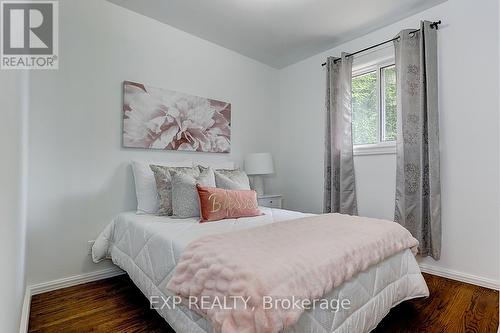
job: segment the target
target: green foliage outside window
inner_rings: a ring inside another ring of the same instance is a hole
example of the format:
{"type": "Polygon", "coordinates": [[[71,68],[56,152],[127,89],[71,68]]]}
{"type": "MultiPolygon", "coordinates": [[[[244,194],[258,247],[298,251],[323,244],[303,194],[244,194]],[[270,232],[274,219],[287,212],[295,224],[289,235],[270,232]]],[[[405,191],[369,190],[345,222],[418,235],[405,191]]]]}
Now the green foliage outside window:
{"type": "Polygon", "coordinates": [[[397,131],[396,124],[396,111],[397,107],[396,98],[397,100],[396,91],[396,75],[395,66],[387,67],[383,69],[382,68],[384,80],[385,94],[385,138],[382,138],[386,141],[391,141],[396,140],[396,135],[397,131]]]}
{"type": "Polygon", "coordinates": [[[352,123],[353,137],[353,142],[355,145],[377,143],[378,135],[377,80],[377,76],[376,72],[371,72],[366,74],[354,77],[352,81],[352,113],[353,119],[352,123]]]}
{"type": "Polygon", "coordinates": [[[366,144],[374,144],[380,141],[392,141],[396,139],[396,74],[394,66],[381,68],[381,77],[383,82],[378,82],[376,70],[359,76],[353,77],[352,84],[352,99],[353,119],[352,123],[353,135],[353,142],[355,145],[366,144]],[[383,110],[385,118],[385,124],[381,124],[385,129],[385,137],[379,136],[379,116],[379,103],[377,93],[379,83],[381,85],[382,92],[380,97],[384,99],[385,110],[383,110]]]}

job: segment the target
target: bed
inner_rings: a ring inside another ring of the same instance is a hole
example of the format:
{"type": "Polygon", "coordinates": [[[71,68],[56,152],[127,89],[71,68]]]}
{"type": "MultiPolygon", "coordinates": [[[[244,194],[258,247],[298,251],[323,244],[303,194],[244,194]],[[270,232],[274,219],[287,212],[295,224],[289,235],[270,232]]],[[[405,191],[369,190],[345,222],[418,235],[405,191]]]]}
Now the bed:
{"type": "MultiPolygon", "coordinates": [[[[259,227],[274,223],[291,221],[313,215],[291,211],[261,207],[264,215],[254,217],[224,220],[200,224],[197,219],[179,219],[126,212],[118,215],[97,238],[92,251],[93,260],[97,262],[107,258],[126,272],[145,296],[166,299],[171,295],[166,286],[171,278],[185,248],[192,242],[200,237],[259,227]]],[[[405,249],[364,270],[327,293],[323,297],[329,300],[350,299],[350,309],[336,312],[328,311],[318,308],[308,310],[303,313],[296,324],[286,330],[286,332],[306,333],[349,332],[368,332],[375,328],[392,307],[408,299],[428,296],[429,292],[411,249],[405,249]]],[[[174,308],[159,307],[155,308],[177,333],[214,332],[212,325],[206,317],[181,305],[174,308]]]]}

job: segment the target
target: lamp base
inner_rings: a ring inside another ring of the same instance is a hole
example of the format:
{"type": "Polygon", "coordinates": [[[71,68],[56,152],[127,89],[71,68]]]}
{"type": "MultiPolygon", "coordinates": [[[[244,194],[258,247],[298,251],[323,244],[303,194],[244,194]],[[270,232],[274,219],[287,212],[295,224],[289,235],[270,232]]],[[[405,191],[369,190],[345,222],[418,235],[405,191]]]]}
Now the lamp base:
{"type": "Polygon", "coordinates": [[[259,175],[256,175],[251,177],[252,189],[254,189],[257,193],[258,196],[260,196],[264,195],[265,190],[264,185],[264,181],[263,177],[259,175]]]}

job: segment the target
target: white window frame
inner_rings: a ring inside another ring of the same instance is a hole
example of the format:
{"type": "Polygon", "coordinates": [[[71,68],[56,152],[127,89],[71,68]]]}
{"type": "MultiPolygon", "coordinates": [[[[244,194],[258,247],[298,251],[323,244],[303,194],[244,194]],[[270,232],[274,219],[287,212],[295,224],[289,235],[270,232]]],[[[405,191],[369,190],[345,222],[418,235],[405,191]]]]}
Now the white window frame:
{"type": "Polygon", "coordinates": [[[352,78],[372,72],[376,72],[377,80],[378,120],[377,136],[378,142],[373,144],[365,144],[353,145],[353,153],[355,156],[364,155],[371,155],[394,154],[396,153],[396,141],[382,141],[382,138],[385,137],[385,100],[382,95],[385,82],[382,81],[381,73],[383,68],[389,67],[394,65],[395,61],[393,57],[390,57],[367,64],[366,64],[353,68],[352,74],[352,78]]]}

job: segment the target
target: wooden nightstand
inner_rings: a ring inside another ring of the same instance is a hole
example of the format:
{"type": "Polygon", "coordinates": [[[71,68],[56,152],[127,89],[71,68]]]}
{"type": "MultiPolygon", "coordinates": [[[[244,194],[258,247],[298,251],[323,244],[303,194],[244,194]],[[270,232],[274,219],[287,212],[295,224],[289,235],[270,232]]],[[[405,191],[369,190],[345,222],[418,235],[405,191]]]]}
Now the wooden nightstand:
{"type": "Polygon", "coordinates": [[[280,195],[263,195],[258,197],[258,202],[259,206],[267,207],[272,208],[276,208],[281,209],[282,207],[282,196],[280,195]]]}

